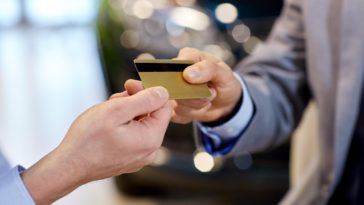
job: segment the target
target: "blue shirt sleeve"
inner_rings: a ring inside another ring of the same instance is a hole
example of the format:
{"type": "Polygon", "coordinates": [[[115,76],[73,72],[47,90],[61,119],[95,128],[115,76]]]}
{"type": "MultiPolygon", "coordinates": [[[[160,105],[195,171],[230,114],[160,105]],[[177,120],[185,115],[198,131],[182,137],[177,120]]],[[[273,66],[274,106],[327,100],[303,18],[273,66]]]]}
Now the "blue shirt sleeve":
{"type": "Polygon", "coordinates": [[[243,99],[239,110],[230,120],[223,124],[215,127],[209,127],[197,122],[197,127],[198,125],[200,131],[201,141],[204,147],[207,152],[213,155],[225,155],[229,153],[233,148],[236,143],[253,117],[254,113],[254,105],[246,85],[242,78],[238,74],[234,73],[235,77],[240,81],[242,87],[243,93],[243,99]]]}
{"type": "Polygon", "coordinates": [[[22,166],[17,166],[7,171],[3,172],[2,173],[0,177],[0,204],[3,205],[35,205],[35,204],[32,198],[26,188],[20,176],[21,173],[25,170],[22,166]]]}

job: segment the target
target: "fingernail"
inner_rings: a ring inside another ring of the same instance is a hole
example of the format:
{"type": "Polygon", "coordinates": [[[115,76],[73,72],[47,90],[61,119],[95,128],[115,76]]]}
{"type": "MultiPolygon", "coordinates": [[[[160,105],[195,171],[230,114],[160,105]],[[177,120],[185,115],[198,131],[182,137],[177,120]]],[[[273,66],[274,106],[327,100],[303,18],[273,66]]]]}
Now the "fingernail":
{"type": "Polygon", "coordinates": [[[167,90],[163,87],[157,87],[155,90],[158,95],[161,99],[167,99],[169,98],[169,94],[167,90]]]}
{"type": "Polygon", "coordinates": [[[201,75],[201,74],[200,70],[196,67],[192,66],[193,67],[189,67],[186,71],[187,74],[190,79],[196,79],[200,77],[201,75]]]}

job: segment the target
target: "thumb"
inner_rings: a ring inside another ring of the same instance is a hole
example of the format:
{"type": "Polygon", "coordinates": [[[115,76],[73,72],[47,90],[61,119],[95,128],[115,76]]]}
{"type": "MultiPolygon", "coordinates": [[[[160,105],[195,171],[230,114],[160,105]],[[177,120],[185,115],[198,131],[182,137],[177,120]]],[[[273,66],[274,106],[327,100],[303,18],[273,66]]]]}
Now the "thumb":
{"type": "Polygon", "coordinates": [[[122,118],[130,120],[136,117],[147,114],[159,109],[164,106],[167,102],[169,97],[168,91],[164,88],[159,86],[160,87],[154,87],[142,90],[131,96],[123,98],[120,98],[120,102],[119,104],[121,112],[122,118]]]}

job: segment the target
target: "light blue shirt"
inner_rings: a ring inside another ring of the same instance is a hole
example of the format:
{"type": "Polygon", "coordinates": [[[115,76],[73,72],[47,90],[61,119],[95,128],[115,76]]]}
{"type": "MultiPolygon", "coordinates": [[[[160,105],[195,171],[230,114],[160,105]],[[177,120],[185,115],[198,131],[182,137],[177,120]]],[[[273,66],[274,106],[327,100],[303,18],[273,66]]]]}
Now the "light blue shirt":
{"type": "Polygon", "coordinates": [[[243,99],[240,108],[236,114],[227,122],[219,126],[213,127],[209,127],[197,122],[197,124],[203,135],[209,138],[208,142],[203,140],[203,144],[205,148],[210,154],[217,155],[224,155],[228,153],[233,147],[238,138],[242,135],[242,133],[245,129],[253,117],[254,109],[254,105],[246,85],[242,78],[238,74],[234,73],[235,77],[239,80],[243,91],[243,99]],[[226,148],[226,143],[228,143],[231,142],[231,146],[228,146],[228,149],[223,148],[223,152],[220,148],[223,144],[226,148]]]}
{"type": "Polygon", "coordinates": [[[0,152],[0,205],[35,205],[33,200],[22,181],[20,175],[25,169],[20,166],[13,167],[12,169],[8,162],[0,152]]]}

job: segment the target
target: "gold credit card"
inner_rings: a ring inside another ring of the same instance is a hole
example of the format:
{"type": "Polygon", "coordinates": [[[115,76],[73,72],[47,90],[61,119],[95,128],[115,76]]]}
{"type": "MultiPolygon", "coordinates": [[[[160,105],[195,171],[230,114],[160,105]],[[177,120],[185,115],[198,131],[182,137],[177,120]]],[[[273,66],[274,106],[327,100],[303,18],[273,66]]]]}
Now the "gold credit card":
{"type": "Polygon", "coordinates": [[[195,63],[191,61],[177,60],[141,60],[135,59],[134,63],[145,88],[148,88],[156,86],[163,86],[169,91],[170,99],[186,99],[205,98],[211,96],[211,94],[207,85],[208,84],[191,84],[187,82],[183,79],[182,73],[185,68],[195,63]]]}

